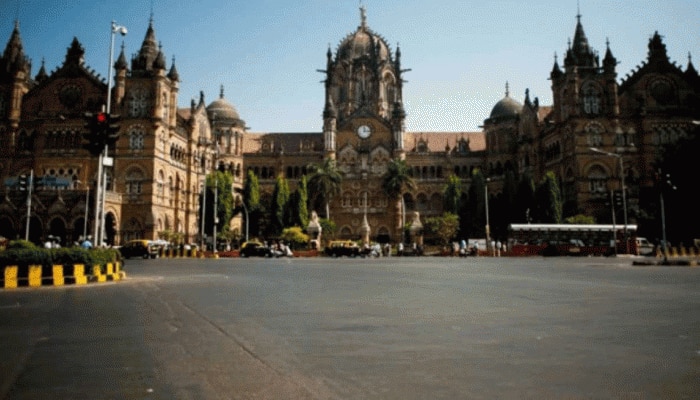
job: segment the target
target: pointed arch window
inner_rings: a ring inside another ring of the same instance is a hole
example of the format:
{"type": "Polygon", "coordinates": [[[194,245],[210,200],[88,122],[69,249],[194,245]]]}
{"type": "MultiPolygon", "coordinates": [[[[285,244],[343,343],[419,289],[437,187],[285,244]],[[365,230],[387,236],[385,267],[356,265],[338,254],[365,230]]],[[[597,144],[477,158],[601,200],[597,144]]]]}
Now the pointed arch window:
{"type": "Polygon", "coordinates": [[[143,130],[139,127],[132,127],[129,132],[129,149],[134,150],[142,150],[144,147],[144,134],[143,130]]]}
{"type": "Polygon", "coordinates": [[[582,100],[583,110],[585,114],[592,115],[599,115],[602,111],[601,96],[601,92],[598,86],[590,82],[583,85],[582,92],[582,100]]]}
{"type": "Polygon", "coordinates": [[[589,190],[591,194],[602,194],[607,192],[608,175],[603,167],[599,165],[595,165],[588,171],[589,190]]]}

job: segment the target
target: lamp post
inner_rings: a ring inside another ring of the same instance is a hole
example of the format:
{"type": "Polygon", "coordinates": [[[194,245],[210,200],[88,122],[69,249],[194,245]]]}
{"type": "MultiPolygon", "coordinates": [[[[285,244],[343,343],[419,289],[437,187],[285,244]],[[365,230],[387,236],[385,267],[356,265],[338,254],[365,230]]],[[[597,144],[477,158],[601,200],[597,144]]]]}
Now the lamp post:
{"type": "MultiPolygon", "coordinates": [[[[103,152],[99,155],[98,164],[98,175],[96,199],[95,212],[94,237],[95,245],[100,245],[104,239],[104,211],[107,183],[106,171],[103,165],[106,161],[108,156],[108,144],[106,144],[103,152]]],[[[105,112],[109,115],[111,111],[112,69],[113,59],[114,37],[117,32],[122,36],[127,35],[127,28],[123,26],[117,25],[115,21],[111,21],[108,73],[108,83],[106,103],[106,108],[105,112]]]]}
{"type": "Polygon", "coordinates": [[[490,253],[492,248],[491,244],[490,235],[489,213],[488,198],[488,182],[491,180],[487,177],[484,184],[485,198],[485,227],[486,245],[487,253],[490,253]]]}
{"type": "Polygon", "coordinates": [[[245,240],[247,243],[249,236],[249,218],[247,206],[246,207],[244,199],[241,199],[241,203],[245,212],[246,217],[245,224],[245,240]]]}
{"type": "Polygon", "coordinates": [[[591,151],[608,156],[617,158],[619,163],[619,171],[620,183],[622,194],[623,212],[624,224],[623,228],[625,244],[626,254],[629,254],[628,226],[628,218],[626,196],[626,190],[624,178],[624,174],[623,159],[622,155],[614,153],[607,152],[600,149],[594,147],[590,147],[591,151]]]}
{"type": "MultiPolygon", "coordinates": [[[[200,241],[202,252],[206,251],[206,232],[205,234],[206,199],[207,186],[206,181],[206,167],[204,170],[204,178],[202,188],[203,186],[202,204],[202,208],[201,206],[202,212],[200,221],[201,223],[201,234],[200,241]]],[[[206,158],[206,152],[205,155],[206,158]]]]}

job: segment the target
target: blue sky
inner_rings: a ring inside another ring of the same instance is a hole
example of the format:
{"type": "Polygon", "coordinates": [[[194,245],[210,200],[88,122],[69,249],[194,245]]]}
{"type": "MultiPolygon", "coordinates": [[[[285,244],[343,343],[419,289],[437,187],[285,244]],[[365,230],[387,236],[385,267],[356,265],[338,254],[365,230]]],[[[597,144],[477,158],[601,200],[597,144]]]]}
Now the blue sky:
{"type": "MultiPolygon", "coordinates": [[[[186,108],[203,90],[207,104],[219,97],[219,86],[224,85],[226,99],[234,105],[252,132],[321,132],[324,99],[323,75],[316,70],[325,68],[328,45],[334,50],[345,36],[355,31],[360,22],[359,1],[303,0],[201,0],[196,2],[180,0],[0,0],[0,42],[4,49],[17,18],[26,54],[33,60],[32,75],[37,74],[43,58],[49,73],[61,65],[73,37],[77,37],[86,51],[86,65],[107,77],[111,20],[129,28],[128,36],[115,40],[115,59],[123,40],[128,58],[138,51],[144,38],[152,10],[157,40],[161,42],[169,66],[173,56],[181,79],[179,105],[186,108]]],[[[522,103],[526,89],[544,105],[552,104],[549,76],[556,52],[560,61],[576,28],[577,2],[589,43],[603,58],[608,37],[613,54],[618,60],[618,81],[646,59],[648,40],[656,30],[663,36],[671,60],[686,68],[690,51],[696,69],[700,69],[700,7],[696,0],[573,0],[555,2],[539,0],[494,0],[486,1],[446,0],[364,0],[368,26],[387,40],[393,50],[400,44],[403,68],[412,70],[405,73],[404,96],[408,131],[477,131],[495,103],[504,97],[506,80],[512,97],[522,103]]]]}

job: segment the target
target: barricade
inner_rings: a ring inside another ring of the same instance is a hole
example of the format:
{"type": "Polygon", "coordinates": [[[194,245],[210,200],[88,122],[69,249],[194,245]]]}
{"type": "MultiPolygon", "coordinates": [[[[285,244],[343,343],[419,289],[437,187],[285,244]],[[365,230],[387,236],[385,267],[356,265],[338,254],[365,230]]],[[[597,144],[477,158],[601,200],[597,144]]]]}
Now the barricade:
{"type": "Polygon", "coordinates": [[[97,282],[116,281],[124,279],[126,276],[125,272],[121,270],[121,262],[107,263],[104,273],[100,265],[93,265],[90,271],[90,274],[86,274],[86,268],[84,264],[66,265],[54,265],[50,266],[32,265],[22,269],[18,266],[6,266],[0,278],[0,288],[11,289],[21,287],[60,286],[68,284],[83,285],[89,282],[97,282]]]}

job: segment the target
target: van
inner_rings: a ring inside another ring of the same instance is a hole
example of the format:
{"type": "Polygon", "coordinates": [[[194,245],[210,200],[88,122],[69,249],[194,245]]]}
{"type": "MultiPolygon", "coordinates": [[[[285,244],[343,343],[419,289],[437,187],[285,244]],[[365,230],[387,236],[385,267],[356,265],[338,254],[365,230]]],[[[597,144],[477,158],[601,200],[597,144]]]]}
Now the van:
{"type": "Polygon", "coordinates": [[[654,245],[645,238],[643,237],[637,237],[635,240],[637,252],[637,255],[641,255],[645,256],[652,255],[654,251],[654,245]]]}

